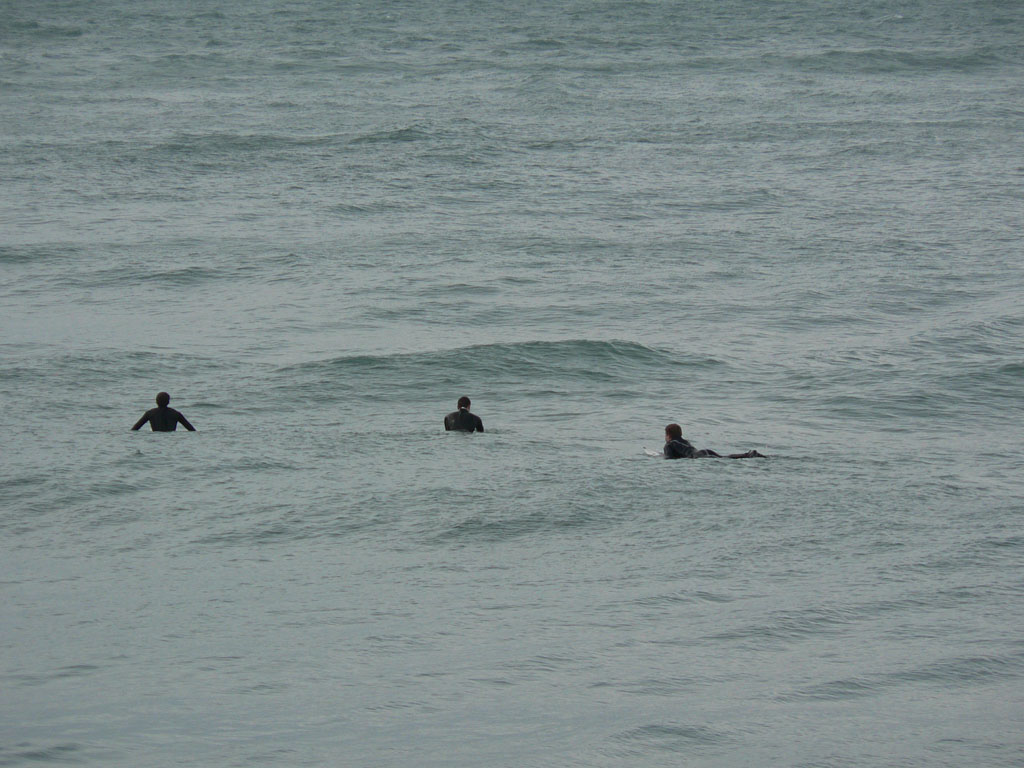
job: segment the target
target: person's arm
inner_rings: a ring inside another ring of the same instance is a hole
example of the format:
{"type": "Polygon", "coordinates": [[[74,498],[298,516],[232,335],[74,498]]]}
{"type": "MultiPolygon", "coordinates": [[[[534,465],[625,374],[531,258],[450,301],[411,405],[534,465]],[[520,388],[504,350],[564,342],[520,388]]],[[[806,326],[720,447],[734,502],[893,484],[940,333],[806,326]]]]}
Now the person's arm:
{"type": "Polygon", "coordinates": [[[184,426],[188,431],[197,431],[179,411],[177,414],[178,422],[184,426]]]}
{"type": "Polygon", "coordinates": [[[476,428],[478,432],[484,432],[484,427],[482,421],[483,420],[478,417],[476,417],[476,428]]]}
{"type": "Polygon", "coordinates": [[[131,429],[132,431],[136,431],[140,429],[149,419],[149,412],[146,412],[135,424],[131,429]]]}

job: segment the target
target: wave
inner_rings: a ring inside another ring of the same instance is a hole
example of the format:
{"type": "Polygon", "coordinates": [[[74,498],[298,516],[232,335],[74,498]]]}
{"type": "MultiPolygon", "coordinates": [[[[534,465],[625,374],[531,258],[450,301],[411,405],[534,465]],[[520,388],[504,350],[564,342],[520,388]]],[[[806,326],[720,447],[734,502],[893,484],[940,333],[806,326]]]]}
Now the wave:
{"type": "MultiPolygon", "coordinates": [[[[933,420],[937,417],[952,418],[965,415],[997,417],[1020,408],[1024,400],[1019,381],[1024,370],[1024,357],[1020,353],[1019,340],[1024,320],[1011,311],[967,323],[948,323],[941,327],[890,333],[891,338],[877,345],[820,355],[796,368],[783,365],[765,369],[763,379],[773,385],[775,397],[784,402],[800,403],[802,409],[865,422],[907,424],[906,419],[933,420]]],[[[871,331],[880,326],[871,318],[837,317],[816,319],[818,323],[840,321],[849,328],[861,323],[871,331]]]]}
{"type": "MultiPolygon", "coordinates": [[[[19,287],[16,292],[20,294],[49,294],[70,289],[101,289],[119,285],[134,286],[145,283],[153,283],[163,287],[189,287],[222,280],[236,280],[248,271],[246,265],[228,269],[194,265],[167,269],[145,270],[138,267],[116,267],[87,272],[53,273],[37,279],[31,285],[19,287]]],[[[0,253],[0,264],[5,262],[0,253]]]]}
{"type": "Polygon", "coordinates": [[[0,265],[39,264],[58,260],[71,259],[84,252],[83,248],[68,244],[60,244],[59,246],[51,245],[0,245],[0,265]]]}
{"type": "MultiPolygon", "coordinates": [[[[27,345],[35,353],[34,357],[11,361],[0,369],[0,392],[8,384],[23,392],[26,387],[38,385],[59,400],[67,395],[60,385],[64,384],[77,393],[82,387],[106,385],[118,381],[151,380],[154,375],[173,371],[206,372],[223,368],[225,364],[217,358],[172,352],[101,350],[66,353],[62,351],[47,355],[43,349],[34,345],[27,345]]],[[[0,349],[11,349],[16,346],[4,344],[0,349]]],[[[152,394],[145,392],[143,400],[148,401],[152,394]]]]}
{"type": "MultiPolygon", "coordinates": [[[[258,132],[250,133],[217,132],[205,133],[179,133],[142,151],[157,156],[167,154],[192,158],[207,156],[234,156],[240,153],[270,153],[296,150],[379,144],[406,143],[438,139],[438,135],[417,124],[403,127],[374,131],[354,135],[346,133],[295,134],[258,132]]],[[[120,149],[133,149],[129,146],[120,149]]]]}
{"type": "Polygon", "coordinates": [[[652,748],[666,751],[675,754],[696,746],[706,746],[725,743],[732,740],[729,734],[702,725],[658,724],[644,725],[615,734],[612,739],[623,747],[626,755],[636,750],[645,752],[652,748]]]}
{"type": "Polygon", "coordinates": [[[0,747],[0,765],[16,765],[24,763],[74,763],[83,762],[86,756],[84,746],[77,743],[63,743],[47,745],[37,744],[27,741],[17,743],[14,747],[0,747]]]}
{"type": "Polygon", "coordinates": [[[232,153],[240,151],[269,151],[299,147],[311,147],[330,146],[347,140],[342,134],[288,135],[265,133],[246,134],[222,132],[204,134],[180,133],[173,138],[152,147],[150,151],[177,153],[232,153]]]}
{"type": "Polygon", "coordinates": [[[364,378],[372,378],[380,382],[394,381],[407,388],[410,382],[432,382],[452,385],[474,380],[485,381],[500,377],[503,382],[532,382],[571,379],[578,381],[634,380],[643,373],[657,370],[715,366],[721,363],[717,359],[700,356],[680,356],[632,341],[575,339],[556,341],[532,341],[486,344],[433,352],[347,356],[283,367],[275,372],[280,379],[306,386],[313,382],[330,383],[345,387],[365,386],[364,378]]]}
{"type": "Polygon", "coordinates": [[[381,143],[412,142],[432,138],[432,134],[421,126],[414,125],[412,126],[376,131],[360,135],[351,140],[351,144],[368,144],[381,143]]]}
{"type": "MultiPolygon", "coordinates": [[[[108,390],[113,385],[118,391],[127,383],[179,376],[186,370],[190,378],[221,375],[230,368],[236,380],[244,377],[256,390],[272,396],[278,405],[311,397],[324,401],[347,399],[353,394],[391,395],[405,400],[429,390],[431,399],[437,397],[437,389],[479,392],[499,386],[513,386],[523,394],[593,388],[616,392],[635,387],[637,382],[667,375],[683,376],[696,371],[726,364],[702,355],[680,355],[632,341],[575,339],[558,341],[532,341],[485,344],[436,351],[371,355],[353,355],[281,366],[244,366],[212,356],[174,352],[104,349],[70,352],[56,347],[48,349],[36,346],[22,351],[9,344],[3,347],[17,355],[0,372],[0,392],[21,392],[42,385],[55,403],[84,388],[108,390]]],[[[148,404],[152,392],[139,393],[139,406],[148,404]]]]}
{"type": "Polygon", "coordinates": [[[987,68],[1001,64],[1001,58],[991,49],[962,51],[934,50],[912,51],[880,48],[857,50],[834,50],[786,55],[773,54],[763,57],[763,64],[779,64],[783,68],[817,72],[877,74],[883,73],[908,72],[970,71],[987,68]]]}
{"type": "Polygon", "coordinates": [[[1024,654],[1009,654],[1001,656],[967,656],[940,660],[921,665],[912,669],[891,673],[884,673],[831,681],[802,688],[796,691],[779,695],[779,700],[796,700],[805,699],[828,700],[846,699],[880,694],[890,689],[911,685],[931,684],[945,688],[957,686],[987,685],[994,682],[1020,678],[1024,671],[1024,654]]]}
{"type": "Polygon", "coordinates": [[[42,39],[57,39],[76,38],[84,35],[85,31],[82,27],[65,25],[41,23],[34,21],[12,21],[0,25],[0,32],[11,34],[23,34],[42,39]]]}

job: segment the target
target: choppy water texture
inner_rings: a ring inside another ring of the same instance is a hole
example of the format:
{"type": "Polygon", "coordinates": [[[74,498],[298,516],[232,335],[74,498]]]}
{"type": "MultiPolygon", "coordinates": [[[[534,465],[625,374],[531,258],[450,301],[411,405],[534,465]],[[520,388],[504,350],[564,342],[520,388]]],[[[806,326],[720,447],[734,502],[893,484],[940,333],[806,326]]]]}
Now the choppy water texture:
{"type": "Polygon", "coordinates": [[[1017,766],[1024,762],[1022,510],[1024,111],[1024,19],[1019,2],[363,2],[67,2],[0,2],[0,580],[0,765],[205,766],[1017,766]],[[668,462],[647,457],[671,420],[699,447],[767,452],[769,460],[668,462]],[[200,430],[192,435],[127,431],[162,389],[200,430]],[[483,435],[445,435],[440,420],[467,393],[488,429],[483,435]]]}

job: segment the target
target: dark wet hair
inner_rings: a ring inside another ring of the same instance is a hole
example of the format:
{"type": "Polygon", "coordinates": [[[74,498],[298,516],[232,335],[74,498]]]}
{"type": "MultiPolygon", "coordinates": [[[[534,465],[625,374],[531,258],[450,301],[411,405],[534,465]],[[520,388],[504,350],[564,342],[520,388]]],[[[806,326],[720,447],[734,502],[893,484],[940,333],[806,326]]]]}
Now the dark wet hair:
{"type": "Polygon", "coordinates": [[[458,399],[457,405],[460,409],[463,408],[469,408],[471,404],[470,398],[466,396],[463,396],[458,399]]]}
{"type": "Polygon", "coordinates": [[[169,404],[170,398],[169,394],[166,392],[160,392],[156,397],[156,402],[158,406],[165,407],[169,404]]]}
{"type": "Polygon", "coordinates": [[[665,429],[666,434],[675,439],[682,439],[682,431],[680,425],[672,423],[667,425],[665,429]]]}

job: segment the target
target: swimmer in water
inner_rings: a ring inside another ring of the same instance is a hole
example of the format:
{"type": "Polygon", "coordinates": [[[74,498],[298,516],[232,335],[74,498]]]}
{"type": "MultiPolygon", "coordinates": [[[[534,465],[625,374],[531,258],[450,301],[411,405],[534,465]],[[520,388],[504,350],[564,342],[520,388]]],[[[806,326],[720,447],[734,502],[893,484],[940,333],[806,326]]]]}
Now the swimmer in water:
{"type": "Polygon", "coordinates": [[[155,397],[158,407],[147,411],[131,429],[138,430],[148,421],[151,426],[152,431],[176,431],[177,424],[181,423],[188,431],[197,431],[179,411],[168,407],[170,396],[165,392],[161,392],[155,397]]]}
{"type": "MultiPolygon", "coordinates": [[[[665,440],[664,457],[668,459],[714,457],[720,458],[724,457],[711,449],[697,449],[687,440],[682,437],[681,427],[674,423],[666,426],[665,431],[665,440]]],[[[740,454],[731,454],[725,457],[732,459],[766,457],[755,450],[740,454]]]]}
{"type": "Polygon", "coordinates": [[[463,396],[458,399],[457,405],[458,410],[448,414],[444,420],[444,424],[446,431],[484,432],[482,420],[477,416],[469,411],[471,402],[469,397],[463,396]]]}

